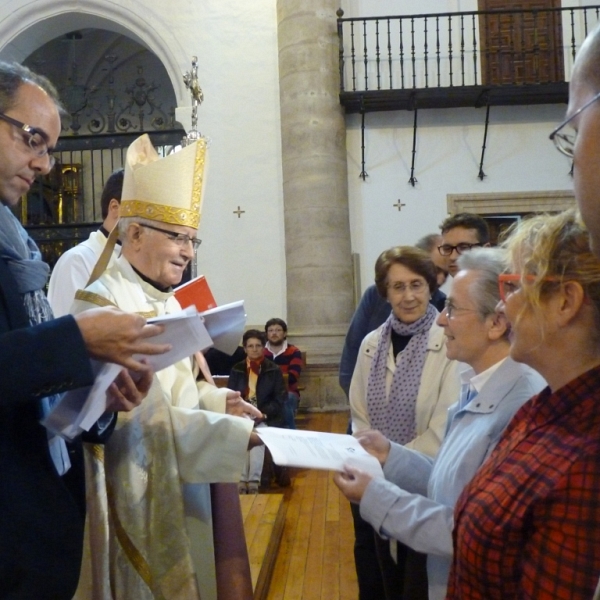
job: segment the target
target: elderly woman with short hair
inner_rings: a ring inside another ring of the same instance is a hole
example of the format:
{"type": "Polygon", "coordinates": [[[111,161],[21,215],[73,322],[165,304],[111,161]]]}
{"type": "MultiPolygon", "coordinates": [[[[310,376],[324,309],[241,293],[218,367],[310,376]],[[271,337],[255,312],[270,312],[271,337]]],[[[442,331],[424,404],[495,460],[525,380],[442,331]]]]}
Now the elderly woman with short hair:
{"type": "Polygon", "coordinates": [[[589,600],[594,593],[600,568],[600,265],[590,250],[588,234],[572,211],[554,216],[538,216],[519,225],[508,240],[509,272],[499,276],[503,310],[511,326],[511,357],[534,368],[548,381],[548,387],[528,401],[516,414],[491,455],[460,496],[455,509],[454,556],[447,598],[499,600],[549,599],[589,600]]]}
{"type": "MultiPolygon", "coordinates": [[[[444,432],[448,408],[458,397],[460,385],[455,362],[446,357],[443,329],[435,323],[439,313],[429,302],[431,295],[437,288],[435,267],[430,257],[423,251],[410,246],[399,246],[387,250],[380,255],[375,265],[375,281],[378,291],[391,305],[392,313],[383,325],[366,336],[361,345],[350,388],[350,402],[353,433],[368,429],[377,429],[392,441],[420,451],[432,457],[437,454],[444,432]]],[[[427,586],[424,555],[417,555],[405,546],[398,544],[397,562],[390,557],[390,543],[381,544],[381,538],[377,537],[378,557],[387,599],[427,597],[427,586]],[[404,590],[409,579],[416,587],[404,590]],[[414,576],[417,572],[422,576],[418,579],[414,576]]],[[[355,546],[355,557],[358,573],[362,568],[360,554],[355,546]]]]}

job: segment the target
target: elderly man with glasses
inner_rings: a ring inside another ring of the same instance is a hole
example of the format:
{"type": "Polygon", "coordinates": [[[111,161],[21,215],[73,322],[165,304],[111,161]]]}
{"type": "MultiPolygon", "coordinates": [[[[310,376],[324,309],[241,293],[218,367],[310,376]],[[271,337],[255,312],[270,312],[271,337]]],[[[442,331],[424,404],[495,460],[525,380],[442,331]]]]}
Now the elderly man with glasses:
{"type": "Polygon", "coordinates": [[[435,460],[422,453],[391,442],[376,430],[357,434],[361,444],[383,464],[385,479],[374,479],[360,470],[348,468],[346,473],[335,474],[334,481],[349,500],[359,504],[361,516],[370,523],[380,535],[398,540],[417,551],[428,554],[427,565],[430,600],[445,599],[447,582],[453,554],[452,535],[454,506],[461,492],[497,443],[503,430],[520,406],[545,386],[543,378],[529,367],[515,362],[509,356],[508,326],[505,316],[496,310],[500,297],[499,277],[505,268],[503,251],[497,249],[477,248],[457,258],[459,271],[453,281],[444,311],[438,317],[437,322],[445,331],[447,357],[467,364],[468,368],[461,373],[462,388],[460,398],[449,410],[445,436],[435,460]]]}
{"type": "Polygon", "coordinates": [[[589,34],[577,55],[569,86],[569,102],[565,119],[550,135],[558,150],[572,160],[575,196],[583,219],[590,233],[592,251],[600,257],[600,135],[600,106],[597,102],[600,98],[600,25],[589,34]]]}
{"type": "MultiPolygon", "coordinates": [[[[207,381],[197,382],[192,361],[188,358],[158,372],[144,405],[119,422],[103,456],[92,453],[86,455],[93,467],[89,472],[88,512],[90,516],[89,554],[80,584],[80,598],[100,597],[102,590],[111,589],[116,597],[141,599],[160,597],[212,600],[218,598],[248,598],[248,589],[231,589],[224,594],[222,584],[231,586],[243,576],[245,548],[236,487],[249,449],[260,443],[253,430],[254,418],[263,417],[259,410],[243,400],[237,391],[218,389],[207,381]],[[226,516],[222,509],[227,508],[206,484],[215,482],[236,483],[229,487],[234,499],[226,516]],[[237,535],[224,534],[215,524],[231,525],[236,514],[240,521],[237,535]]],[[[118,228],[122,245],[122,255],[98,279],[76,295],[73,312],[80,313],[96,305],[113,305],[148,317],[173,313],[181,309],[173,292],[201,241],[196,237],[200,219],[207,141],[203,139],[161,159],[145,134],[132,143],[127,152],[118,228]]],[[[105,252],[109,255],[113,250],[107,245],[105,252]]]]}
{"type": "MultiPolygon", "coordinates": [[[[591,248],[595,255],[600,258],[600,134],[600,107],[598,101],[600,97],[600,26],[597,26],[587,37],[577,55],[569,86],[569,102],[565,119],[549,136],[558,150],[572,161],[572,170],[576,200],[583,220],[589,231],[591,248]]],[[[600,600],[600,579],[593,599],[600,600]]]]}

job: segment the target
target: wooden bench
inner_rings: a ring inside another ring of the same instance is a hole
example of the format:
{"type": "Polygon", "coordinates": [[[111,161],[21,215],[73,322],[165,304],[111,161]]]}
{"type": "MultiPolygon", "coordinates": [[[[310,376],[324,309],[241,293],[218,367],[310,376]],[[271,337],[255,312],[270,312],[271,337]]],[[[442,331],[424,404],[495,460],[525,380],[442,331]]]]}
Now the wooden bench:
{"type": "Polygon", "coordinates": [[[213,379],[216,386],[216,387],[220,388],[224,388],[228,386],[228,383],[229,377],[225,375],[213,375],[213,379]]]}

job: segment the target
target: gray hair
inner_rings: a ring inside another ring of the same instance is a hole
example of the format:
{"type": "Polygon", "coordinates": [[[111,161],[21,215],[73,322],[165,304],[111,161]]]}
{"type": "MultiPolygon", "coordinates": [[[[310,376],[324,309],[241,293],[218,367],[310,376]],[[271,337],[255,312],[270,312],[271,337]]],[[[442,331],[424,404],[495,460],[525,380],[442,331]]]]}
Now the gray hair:
{"type": "Polygon", "coordinates": [[[61,103],[55,86],[45,77],[35,73],[28,68],[15,62],[11,63],[0,61],[0,111],[5,112],[9,110],[14,106],[16,99],[16,95],[22,84],[29,83],[35,85],[42,89],[52,99],[61,115],[65,115],[66,111],[61,103]]]}
{"type": "Polygon", "coordinates": [[[500,299],[498,276],[506,270],[506,252],[500,248],[486,248],[475,248],[459,256],[457,264],[460,270],[470,270],[477,271],[481,274],[471,285],[471,293],[480,314],[484,318],[495,313],[496,307],[500,299]]]}
{"type": "Polygon", "coordinates": [[[430,253],[440,245],[439,240],[441,239],[441,235],[438,233],[431,233],[420,238],[414,245],[418,248],[426,252],[430,253]]]}
{"type": "Polygon", "coordinates": [[[140,217],[131,216],[129,217],[121,217],[118,222],[119,238],[124,242],[126,239],[126,233],[128,228],[131,224],[136,223],[143,225],[156,226],[160,226],[160,222],[140,217]]]}

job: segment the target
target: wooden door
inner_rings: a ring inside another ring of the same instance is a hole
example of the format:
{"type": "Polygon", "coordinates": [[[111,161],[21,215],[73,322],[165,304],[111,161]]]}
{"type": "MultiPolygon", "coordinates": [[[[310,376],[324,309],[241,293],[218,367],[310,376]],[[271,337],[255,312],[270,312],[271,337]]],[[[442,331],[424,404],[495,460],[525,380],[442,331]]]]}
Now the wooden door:
{"type": "Polygon", "coordinates": [[[479,11],[500,10],[516,11],[523,10],[527,12],[505,12],[497,14],[485,14],[479,16],[482,66],[482,84],[487,85],[532,84],[564,81],[561,16],[561,12],[547,10],[560,7],[560,0],[478,0],[479,11]]]}

